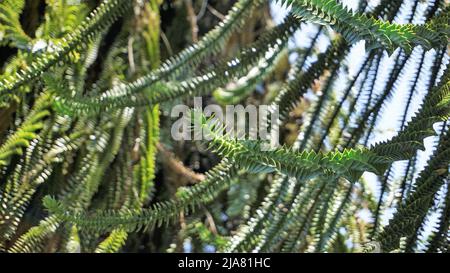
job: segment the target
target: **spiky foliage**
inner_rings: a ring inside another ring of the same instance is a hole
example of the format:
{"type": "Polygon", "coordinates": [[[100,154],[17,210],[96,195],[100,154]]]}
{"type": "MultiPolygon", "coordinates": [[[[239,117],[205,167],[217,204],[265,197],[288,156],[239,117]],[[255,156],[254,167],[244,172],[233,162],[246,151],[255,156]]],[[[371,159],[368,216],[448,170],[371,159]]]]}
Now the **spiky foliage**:
{"type": "MultiPolygon", "coordinates": [[[[26,64],[14,75],[2,78],[0,82],[0,102],[7,101],[11,96],[13,91],[22,85],[39,76],[58,62],[63,60],[69,53],[85,43],[89,42],[90,39],[109,26],[131,6],[129,1],[113,0],[109,1],[105,1],[97,8],[76,28],[62,38],[57,40],[54,44],[48,46],[45,52],[31,60],[31,62],[26,64]]],[[[20,32],[20,26],[15,24],[10,27],[20,32]]],[[[67,4],[64,0],[60,5],[67,4]]],[[[15,1],[6,1],[5,6],[9,2],[15,1]]]]}
{"type": "Polygon", "coordinates": [[[441,18],[422,26],[408,24],[398,24],[382,21],[366,15],[352,12],[336,1],[332,0],[327,1],[291,0],[282,0],[281,3],[291,5],[294,12],[300,16],[315,22],[322,24],[330,25],[343,35],[349,42],[356,42],[360,40],[365,40],[368,45],[368,49],[383,47],[391,53],[399,47],[410,53],[413,47],[419,45],[427,49],[444,45],[448,42],[444,35],[449,33],[448,26],[440,24],[441,18]]]}
{"type": "Polygon", "coordinates": [[[281,0],[271,4],[289,7],[290,13],[277,25],[267,15],[268,1],[258,0],[218,1],[215,7],[206,8],[196,1],[126,0],[83,1],[76,4],[67,0],[46,0],[44,9],[36,8],[34,1],[6,0],[0,3],[0,58],[1,62],[0,95],[0,250],[8,252],[118,252],[122,251],[327,252],[398,251],[413,252],[447,252],[449,239],[449,163],[450,71],[448,65],[449,8],[446,1],[382,1],[375,8],[363,1],[352,10],[336,0],[281,0]],[[176,141],[171,138],[171,119],[166,116],[173,106],[182,102],[190,104],[193,96],[202,96],[208,103],[215,100],[224,107],[228,103],[268,104],[270,113],[280,112],[277,120],[262,116],[260,123],[271,132],[283,127],[279,147],[269,147],[267,142],[238,138],[229,133],[225,125],[196,111],[191,112],[192,127],[201,129],[209,141],[176,141]],[[217,9],[228,13],[219,21],[217,9]],[[391,128],[386,128],[386,116],[396,116],[390,119],[391,128]],[[386,136],[389,129],[395,129],[396,133],[386,136]]]}

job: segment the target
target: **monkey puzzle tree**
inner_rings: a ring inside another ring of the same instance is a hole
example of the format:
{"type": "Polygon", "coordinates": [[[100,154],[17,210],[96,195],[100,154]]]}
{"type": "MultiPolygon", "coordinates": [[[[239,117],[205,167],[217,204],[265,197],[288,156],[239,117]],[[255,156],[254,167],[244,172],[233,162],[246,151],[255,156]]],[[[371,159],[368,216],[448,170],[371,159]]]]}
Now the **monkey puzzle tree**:
{"type": "Polygon", "coordinates": [[[376,5],[363,1],[351,9],[336,0],[278,0],[271,4],[288,6],[289,12],[281,23],[275,25],[268,15],[268,0],[214,1],[113,0],[95,1],[48,0],[44,1],[5,0],[0,3],[1,74],[0,79],[0,250],[7,252],[125,252],[148,251],[301,252],[354,252],[358,251],[447,252],[449,245],[450,204],[449,177],[450,144],[448,120],[450,112],[448,57],[449,10],[447,1],[383,1],[376,5]],[[201,117],[200,124],[213,140],[196,142],[176,142],[170,138],[171,119],[164,115],[177,103],[189,101],[195,95],[220,103],[270,104],[269,109],[279,109],[278,120],[267,121],[270,129],[281,125],[283,146],[265,150],[261,141],[238,139],[224,133],[223,126],[201,117]],[[401,96],[404,102],[395,104],[400,117],[394,135],[379,141],[379,126],[397,96],[401,96]],[[430,157],[423,156],[427,137],[433,137],[430,157]],[[370,184],[376,184],[378,191],[372,192],[370,184]]]}

